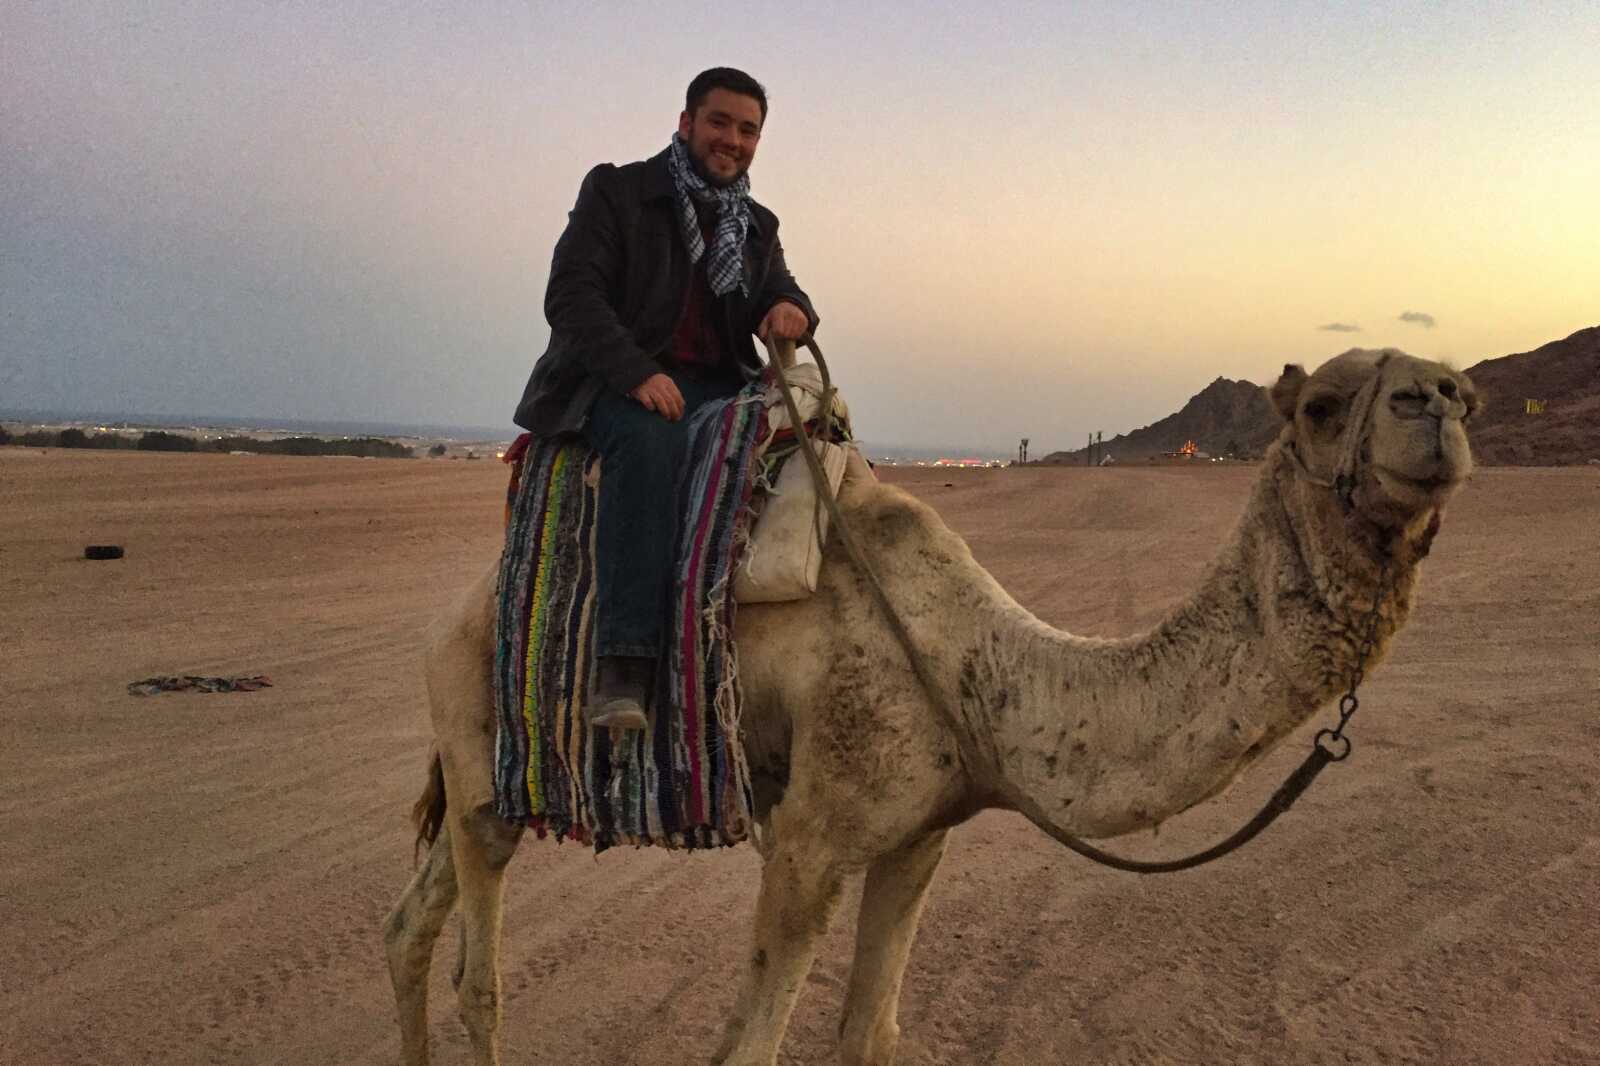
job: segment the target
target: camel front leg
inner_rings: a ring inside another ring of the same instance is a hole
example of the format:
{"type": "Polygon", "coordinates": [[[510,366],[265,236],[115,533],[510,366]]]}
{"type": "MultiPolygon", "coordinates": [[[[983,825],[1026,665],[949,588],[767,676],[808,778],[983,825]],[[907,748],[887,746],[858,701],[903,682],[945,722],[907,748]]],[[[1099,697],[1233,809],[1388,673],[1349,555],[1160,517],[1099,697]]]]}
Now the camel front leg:
{"type": "Polygon", "coordinates": [[[841,1025],[841,1058],[845,1066],[892,1066],[900,1033],[897,1019],[902,980],[926,896],[946,845],[947,833],[943,830],[929,834],[897,851],[878,858],[868,869],[859,915],[856,948],[841,1025]]]}
{"type": "Polygon", "coordinates": [[[402,1041],[403,1066],[426,1066],[429,1060],[427,1010],[429,972],[435,941],[457,898],[457,886],[448,829],[444,829],[434,841],[421,868],[417,871],[384,924],[384,941],[395,996],[402,1041]]]}
{"type": "Polygon", "coordinates": [[[715,1061],[722,1066],[773,1066],[792,1011],[815,958],[818,939],[827,931],[837,906],[842,880],[841,866],[826,845],[798,825],[785,826],[781,814],[776,820],[776,844],[764,865],[755,919],[755,942],[744,984],[715,1061]]]}
{"type": "Polygon", "coordinates": [[[463,924],[463,954],[458,995],[459,1008],[478,1066],[499,1066],[498,1031],[500,1020],[500,980],[498,954],[502,923],[504,873],[523,831],[499,818],[489,806],[459,815],[451,833],[463,924]]]}

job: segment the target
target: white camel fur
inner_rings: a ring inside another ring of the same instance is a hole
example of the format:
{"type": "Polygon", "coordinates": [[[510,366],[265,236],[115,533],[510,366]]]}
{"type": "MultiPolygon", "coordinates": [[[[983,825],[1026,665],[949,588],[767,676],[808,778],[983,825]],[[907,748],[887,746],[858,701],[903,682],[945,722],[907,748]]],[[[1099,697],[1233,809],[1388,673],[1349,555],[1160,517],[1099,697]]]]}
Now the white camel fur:
{"type": "MultiPolygon", "coordinates": [[[[1020,809],[1053,832],[1098,839],[1152,826],[1216,794],[1265,751],[1331,703],[1348,681],[1387,555],[1391,589],[1382,601],[1371,672],[1410,613],[1419,562],[1429,548],[1443,506],[1472,469],[1464,423],[1477,403],[1470,381],[1442,364],[1387,351],[1347,351],[1309,376],[1290,366],[1270,392],[1286,426],[1266,457],[1242,518],[1197,591],[1148,633],[1121,641],[1075,638],[1032,617],[996,583],[932,509],[876,479],[858,460],[840,494],[841,507],[934,674],[943,701],[960,720],[960,737],[935,708],[847,555],[830,541],[820,587],[811,600],[741,608],[736,631],[744,696],[744,739],[756,782],[762,880],[742,988],[713,1061],[728,1066],[772,1066],[795,1002],[848,875],[866,871],[856,945],[840,1031],[840,1059],[853,1066],[889,1066],[895,1055],[900,985],[922,905],[951,829],[985,807],[1020,809]],[[1353,448],[1354,482],[1346,504],[1330,487],[1344,444],[1353,448]],[[1375,379],[1370,415],[1345,432],[1353,399],[1375,379]]],[[[490,573],[430,631],[426,670],[437,753],[416,813],[427,856],[386,923],[385,934],[407,1066],[427,1063],[427,977],[435,938],[458,901],[463,914],[458,1000],[477,1064],[497,1064],[502,876],[521,834],[492,813],[494,576],[490,573]]]]}

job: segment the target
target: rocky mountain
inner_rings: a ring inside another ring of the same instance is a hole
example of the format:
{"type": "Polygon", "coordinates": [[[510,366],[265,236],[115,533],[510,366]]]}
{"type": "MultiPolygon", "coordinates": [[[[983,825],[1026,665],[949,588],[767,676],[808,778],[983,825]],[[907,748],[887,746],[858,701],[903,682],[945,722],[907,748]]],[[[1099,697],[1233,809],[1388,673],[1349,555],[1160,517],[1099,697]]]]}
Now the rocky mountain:
{"type": "Polygon", "coordinates": [[[1470,426],[1474,455],[1483,465],[1570,465],[1600,458],[1600,326],[1587,328],[1528,352],[1486,360],[1466,369],[1485,402],[1470,426]],[[1529,413],[1529,399],[1544,407],[1541,412],[1529,413]]]}
{"type": "MultiPolygon", "coordinates": [[[[1600,458],[1600,325],[1526,352],[1485,360],[1466,369],[1485,403],[1471,425],[1474,455],[1482,465],[1573,465],[1600,458]]],[[[1219,377],[1185,404],[1180,411],[1153,424],[1103,442],[1100,452],[1120,462],[1143,461],[1177,450],[1192,439],[1199,451],[1213,455],[1259,456],[1275,438],[1282,424],[1262,386],[1219,377]]],[[[1048,453],[1041,462],[1049,464],[1084,464],[1085,449],[1048,453]]]]}
{"type": "MultiPolygon", "coordinates": [[[[1277,435],[1282,423],[1264,389],[1252,383],[1219,377],[1188,401],[1180,411],[1153,424],[1102,442],[1099,451],[1119,462],[1143,460],[1181,449],[1187,441],[1194,441],[1198,451],[1211,455],[1259,456],[1277,435]]],[[[1050,453],[1041,461],[1048,464],[1085,463],[1085,449],[1050,453]]]]}

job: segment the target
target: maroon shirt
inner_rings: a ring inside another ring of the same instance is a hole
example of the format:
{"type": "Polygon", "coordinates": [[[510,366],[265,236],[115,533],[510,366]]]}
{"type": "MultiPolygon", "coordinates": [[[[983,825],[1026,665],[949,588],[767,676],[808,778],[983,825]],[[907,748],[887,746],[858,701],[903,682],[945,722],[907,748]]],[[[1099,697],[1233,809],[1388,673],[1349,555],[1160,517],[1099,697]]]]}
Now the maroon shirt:
{"type": "Polygon", "coordinates": [[[712,229],[703,225],[702,232],[707,244],[707,251],[695,265],[682,313],[667,349],[669,357],[674,365],[716,370],[727,362],[722,339],[714,317],[718,309],[716,298],[710,288],[706,270],[712,229]]]}

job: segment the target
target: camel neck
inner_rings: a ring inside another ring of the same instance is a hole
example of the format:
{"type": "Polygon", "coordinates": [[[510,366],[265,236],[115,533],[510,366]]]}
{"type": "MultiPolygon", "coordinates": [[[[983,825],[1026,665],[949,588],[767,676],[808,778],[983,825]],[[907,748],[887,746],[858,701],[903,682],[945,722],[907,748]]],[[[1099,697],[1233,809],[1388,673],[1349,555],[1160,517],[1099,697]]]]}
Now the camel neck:
{"type": "MultiPolygon", "coordinates": [[[[1377,592],[1377,563],[1370,553],[1340,544],[1326,524],[1344,521],[1338,507],[1296,479],[1276,448],[1263,467],[1244,516],[1196,591],[1149,632],[1120,641],[1075,637],[1041,623],[988,579],[959,626],[922,627],[946,672],[975,751],[988,753],[986,790],[1002,796],[1024,795],[1060,829],[1077,836],[1102,837],[1153,826],[1217,793],[1265,751],[1334,698],[1347,683],[1360,643],[1361,624],[1377,592]]],[[[1408,611],[1414,566],[1400,566],[1380,617],[1378,658],[1408,611]]]]}

